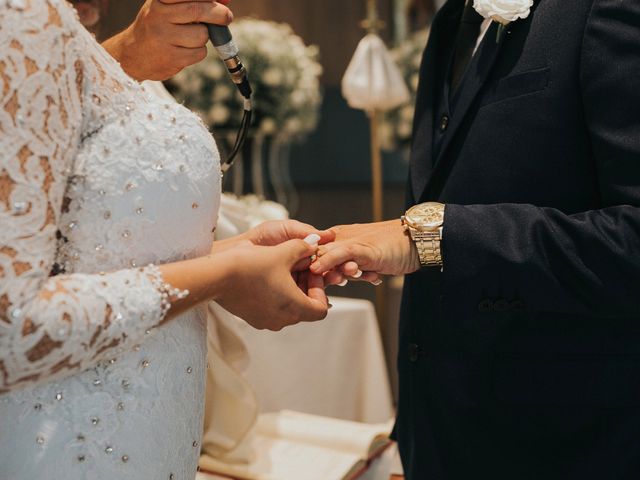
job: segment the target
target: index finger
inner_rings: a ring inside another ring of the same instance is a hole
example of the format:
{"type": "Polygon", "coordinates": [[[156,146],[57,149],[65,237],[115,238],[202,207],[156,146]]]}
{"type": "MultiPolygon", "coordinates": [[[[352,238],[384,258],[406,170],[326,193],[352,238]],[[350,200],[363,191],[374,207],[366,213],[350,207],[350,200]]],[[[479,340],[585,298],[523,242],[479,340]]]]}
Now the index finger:
{"type": "Polygon", "coordinates": [[[317,300],[323,307],[328,308],[328,299],[325,292],[324,285],[324,280],[322,275],[316,275],[310,272],[308,274],[308,280],[307,289],[309,298],[313,300],[317,300]]]}

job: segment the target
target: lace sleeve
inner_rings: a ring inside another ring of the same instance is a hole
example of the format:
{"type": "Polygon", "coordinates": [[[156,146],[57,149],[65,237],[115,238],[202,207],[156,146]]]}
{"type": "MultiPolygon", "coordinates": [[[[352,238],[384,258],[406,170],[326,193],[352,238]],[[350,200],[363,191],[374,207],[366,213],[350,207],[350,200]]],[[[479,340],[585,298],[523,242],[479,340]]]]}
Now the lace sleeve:
{"type": "Polygon", "coordinates": [[[170,305],[170,290],[155,267],[122,271],[104,275],[69,275],[52,277],[50,273],[55,261],[58,225],[69,174],[81,137],[84,79],[83,48],[72,11],[63,0],[0,0],[0,393],[38,383],[50,381],[83,370],[140,342],[148,329],[161,323],[170,305]]]}

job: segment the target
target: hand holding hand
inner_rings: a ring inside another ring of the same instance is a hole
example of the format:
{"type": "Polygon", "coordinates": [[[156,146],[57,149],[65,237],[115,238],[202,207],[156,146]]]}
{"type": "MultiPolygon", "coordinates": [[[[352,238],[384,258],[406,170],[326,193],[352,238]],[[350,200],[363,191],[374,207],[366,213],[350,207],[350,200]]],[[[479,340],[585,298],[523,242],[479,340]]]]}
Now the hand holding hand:
{"type": "Polygon", "coordinates": [[[224,276],[224,284],[220,294],[214,299],[226,309],[243,319],[257,329],[267,329],[277,331],[285,327],[304,321],[324,320],[328,312],[328,301],[324,291],[323,277],[308,272],[311,257],[316,253],[317,245],[310,245],[302,240],[291,240],[276,246],[265,247],[242,243],[220,255],[219,265],[228,265],[229,274],[224,276]]]}
{"type": "Polygon", "coordinates": [[[270,246],[274,246],[286,241],[294,239],[304,239],[310,235],[315,234],[320,237],[319,245],[322,245],[331,242],[335,240],[335,232],[328,230],[320,231],[310,225],[294,220],[286,220],[282,221],[271,221],[265,222],[246,233],[246,237],[253,245],[270,246]]]}
{"type": "Polygon", "coordinates": [[[103,46],[118,61],[129,75],[137,80],[165,80],[176,74],[184,68],[203,60],[207,54],[206,44],[209,38],[207,29],[204,23],[223,25],[228,25],[233,19],[233,15],[227,6],[230,0],[147,0],[142,7],[134,23],[125,30],[104,42],[103,46]]]}
{"type": "Polygon", "coordinates": [[[310,225],[293,220],[266,221],[265,222],[239,236],[214,242],[211,253],[214,254],[220,253],[243,244],[247,245],[264,246],[275,246],[287,241],[297,239],[302,240],[313,234],[317,235],[321,238],[318,243],[322,245],[330,242],[335,239],[335,233],[331,230],[327,230],[321,231],[310,225]]]}
{"type": "MultiPolygon", "coordinates": [[[[323,245],[332,242],[336,239],[336,233],[332,230],[318,230],[313,226],[294,220],[285,220],[281,221],[267,221],[236,238],[214,243],[213,252],[220,252],[237,245],[241,241],[260,246],[274,246],[292,239],[305,239],[311,234],[320,236],[318,244],[323,245]]],[[[348,262],[325,275],[325,286],[346,284],[346,280],[355,280],[371,282],[375,284],[379,281],[378,275],[372,272],[362,272],[356,262],[348,262]]],[[[302,282],[305,276],[301,273],[299,276],[302,282]]]]}
{"type": "Polygon", "coordinates": [[[383,274],[396,275],[412,273],[420,268],[420,263],[415,245],[401,223],[397,219],[389,222],[333,227],[336,237],[335,242],[319,247],[318,258],[309,269],[315,274],[326,274],[348,262],[355,262],[362,271],[383,274]]]}

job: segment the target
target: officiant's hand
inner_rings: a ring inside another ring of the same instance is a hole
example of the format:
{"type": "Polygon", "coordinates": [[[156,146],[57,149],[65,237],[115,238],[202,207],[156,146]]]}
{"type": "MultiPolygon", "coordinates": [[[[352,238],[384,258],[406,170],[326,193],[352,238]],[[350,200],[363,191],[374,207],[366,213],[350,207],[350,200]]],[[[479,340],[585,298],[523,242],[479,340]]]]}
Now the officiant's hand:
{"type": "Polygon", "coordinates": [[[310,259],[317,251],[317,245],[310,245],[301,240],[291,240],[276,246],[265,247],[248,244],[242,244],[213,257],[216,268],[223,268],[222,287],[214,299],[223,307],[256,328],[277,331],[285,327],[304,321],[317,321],[325,318],[329,309],[327,297],[324,292],[324,281],[322,276],[311,274],[308,270],[310,259]]]}
{"type": "Polygon", "coordinates": [[[346,262],[352,261],[358,264],[361,270],[380,274],[397,275],[412,273],[421,268],[416,247],[399,220],[384,222],[358,225],[340,226],[332,229],[336,234],[336,241],[327,245],[320,246],[317,261],[309,268],[314,274],[324,274],[333,270],[346,262]]]}
{"type": "Polygon", "coordinates": [[[104,42],[103,46],[119,62],[127,73],[136,80],[166,80],[186,67],[199,62],[207,56],[206,44],[209,38],[207,28],[203,23],[227,25],[233,20],[233,15],[227,6],[230,0],[146,0],[133,23],[127,29],[104,42]]]}

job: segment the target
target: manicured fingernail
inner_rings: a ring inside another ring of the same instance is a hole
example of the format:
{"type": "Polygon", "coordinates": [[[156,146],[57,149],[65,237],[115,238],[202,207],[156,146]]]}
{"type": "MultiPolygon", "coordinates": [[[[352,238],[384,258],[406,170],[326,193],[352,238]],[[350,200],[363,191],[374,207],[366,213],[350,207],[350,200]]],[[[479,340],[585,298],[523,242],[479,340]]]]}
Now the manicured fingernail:
{"type": "Polygon", "coordinates": [[[318,245],[319,242],[321,238],[319,235],[315,234],[309,234],[304,240],[306,243],[313,246],[318,245]]]}
{"type": "Polygon", "coordinates": [[[329,310],[333,308],[333,304],[330,304],[329,302],[328,307],[329,310]]]}
{"type": "Polygon", "coordinates": [[[345,279],[344,281],[338,284],[338,286],[343,287],[347,285],[348,284],[348,280],[345,279]]]}
{"type": "Polygon", "coordinates": [[[375,286],[380,286],[383,282],[383,281],[379,279],[380,280],[377,280],[370,283],[375,286]]]}
{"type": "Polygon", "coordinates": [[[361,270],[358,270],[353,276],[354,279],[358,279],[362,277],[363,273],[361,270]]]}

